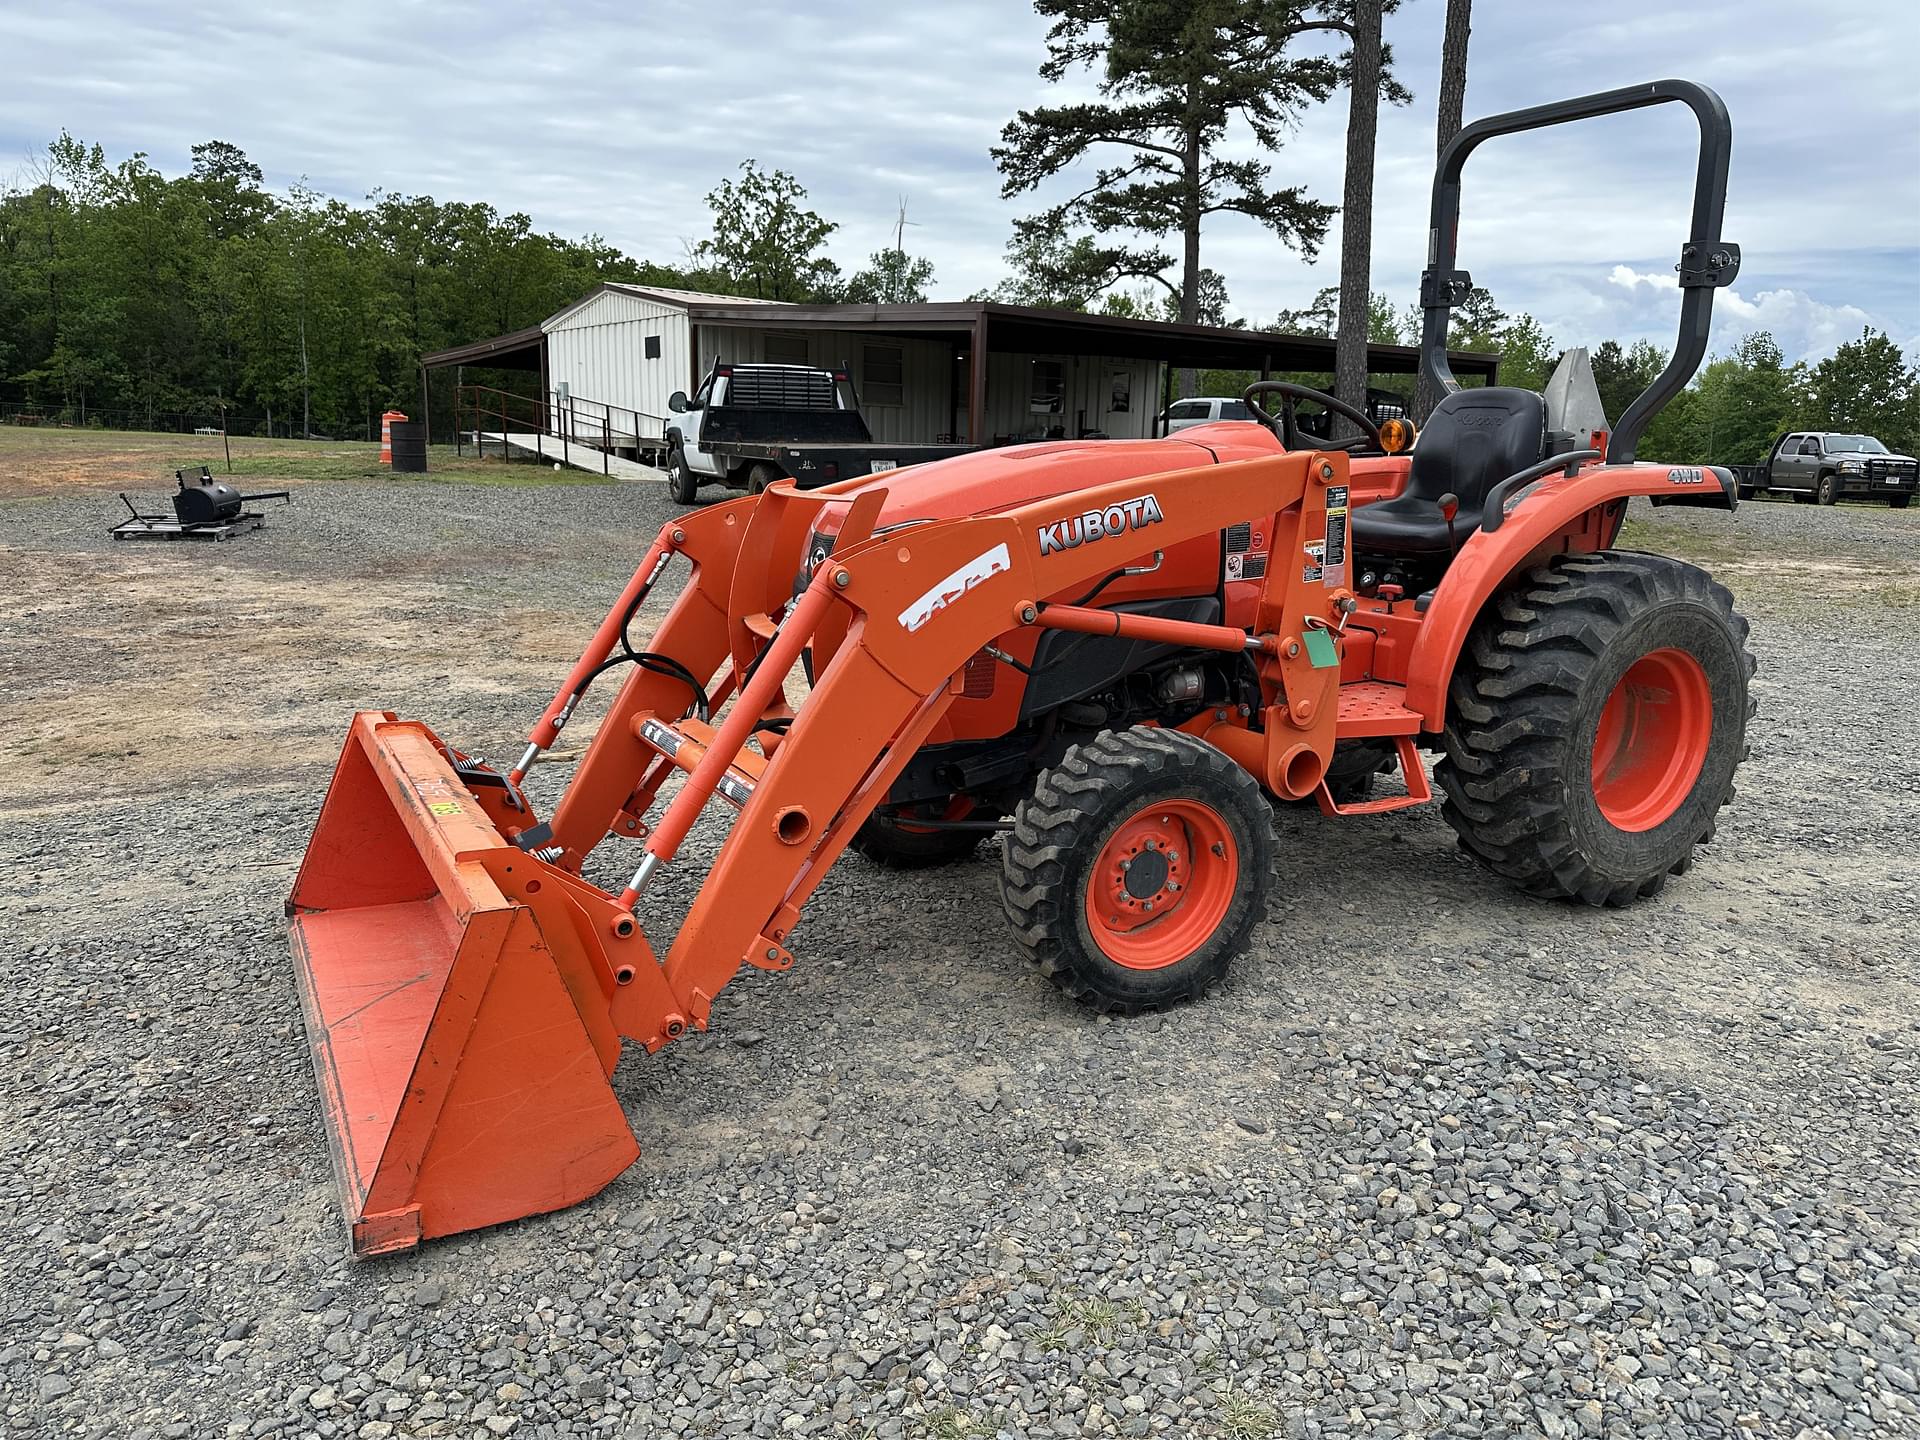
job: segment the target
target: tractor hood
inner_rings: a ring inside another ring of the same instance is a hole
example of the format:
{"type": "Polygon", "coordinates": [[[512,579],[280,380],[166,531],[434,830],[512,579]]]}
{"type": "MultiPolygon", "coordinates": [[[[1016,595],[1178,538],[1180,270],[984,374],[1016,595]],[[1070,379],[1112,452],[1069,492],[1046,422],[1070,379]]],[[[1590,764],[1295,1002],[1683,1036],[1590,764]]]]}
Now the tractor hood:
{"type": "MultiPolygon", "coordinates": [[[[1043,499],[1118,480],[1283,453],[1279,440],[1263,427],[1252,422],[1236,421],[1191,427],[1168,439],[1056,441],[978,451],[868,478],[836,488],[833,493],[849,501],[873,489],[885,490],[887,498],[877,519],[880,528],[918,521],[951,519],[1043,499]]],[[[821,529],[837,529],[837,518],[846,506],[828,506],[821,529]]]]}

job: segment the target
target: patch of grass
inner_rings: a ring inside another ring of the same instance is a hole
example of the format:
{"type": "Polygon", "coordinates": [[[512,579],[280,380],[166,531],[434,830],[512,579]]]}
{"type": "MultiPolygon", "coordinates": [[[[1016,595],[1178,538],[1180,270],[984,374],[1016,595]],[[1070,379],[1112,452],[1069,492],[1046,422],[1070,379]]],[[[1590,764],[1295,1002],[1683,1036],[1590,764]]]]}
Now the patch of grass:
{"type": "Polygon", "coordinates": [[[1742,542],[1730,528],[1712,531],[1662,523],[1661,519],[1630,516],[1623,525],[1616,543],[1617,548],[1667,555],[1707,566],[1742,562],[1763,558],[1764,552],[1742,542]]]}
{"type": "MultiPolygon", "coordinates": [[[[0,426],[0,496],[15,497],[80,492],[163,492],[172,488],[174,469],[207,467],[217,476],[228,479],[227,450],[220,436],[0,426]]],[[[363,441],[302,441],[233,435],[230,440],[233,482],[244,488],[265,489],[306,482],[392,479],[391,469],[378,463],[378,443],[363,441]]],[[[429,451],[429,472],[418,478],[424,482],[512,486],[608,484],[600,475],[574,470],[553,471],[550,464],[455,454],[452,446],[432,446],[429,451]]]]}
{"type": "Polygon", "coordinates": [[[1146,1314],[1143,1306],[1136,1300],[1117,1302],[1102,1297],[1055,1296],[1053,1304],[1054,1322],[1034,1338],[1043,1350],[1054,1352],[1067,1348],[1071,1336],[1077,1331],[1093,1344],[1103,1346],[1110,1344],[1125,1327],[1137,1327],[1145,1324],[1146,1314]]]}
{"type": "Polygon", "coordinates": [[[964,1440],[986,1433],[981,1430],[968,1412],[955,1405],[947,1405],[920,1420],[920,1433],[928,1440],[964,1440]]]}
{"type": "Polygon", "coordinates": [[[1272,1408],[1238,1391],[1230,1389],[1220,1393],[1222,1433],[1234,1440],[1268,1440],[1280,1431],[1280,1418],[1272,1408]]]}
{"type": "MultiPolygon", "coordinates": [[[[511,486],[592,485],[608,483],[601,475],[578,470],[553,470],[550,465],[457,454],[452,446],[429,446],[428,471],[424,476],[403,476],[378,463],[377,452],[364,445],[343,452],[336,448],[315,453],[267,454],[235,458],[234,480],[330,481],[388,480],[511,486]]],[[[204,459],[182,460],[169,460],[168,468],[184,468],[206,463],[204,459]]],[[[217,475],[223,473],[223,463],[210,466],[217,475]]]]}

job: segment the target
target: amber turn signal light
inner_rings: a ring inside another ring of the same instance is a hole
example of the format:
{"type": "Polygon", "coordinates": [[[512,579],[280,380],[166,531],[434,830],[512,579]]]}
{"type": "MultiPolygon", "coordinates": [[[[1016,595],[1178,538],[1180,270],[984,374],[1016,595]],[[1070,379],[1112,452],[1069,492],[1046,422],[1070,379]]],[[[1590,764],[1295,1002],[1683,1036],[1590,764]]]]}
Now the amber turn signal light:
{"type": "Polygon", "coordinates": [[[1387,454],[1398,454],[1410,449],[1417,432],[1411,422],[1402,418],[1392,418],[1383,422],[1379,428],[1382,447],[1387,454]]]}

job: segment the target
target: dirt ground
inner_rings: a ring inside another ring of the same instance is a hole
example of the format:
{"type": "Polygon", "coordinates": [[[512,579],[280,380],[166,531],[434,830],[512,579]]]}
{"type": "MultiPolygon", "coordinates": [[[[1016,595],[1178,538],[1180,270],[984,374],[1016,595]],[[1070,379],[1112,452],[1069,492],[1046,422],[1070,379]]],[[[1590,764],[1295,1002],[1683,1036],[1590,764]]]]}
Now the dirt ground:
{"type": "MultiPolygon", "coordinates": [[[[475,750],[507,758],[672,504],[654,485],[549,483],[545,474],[305,479],[263,532],[216,546],[114,544],[115,490],[161,491],[180,439],[0,436],[0,990],[0,1091],[12,1217],[0,1222],[0,1411],[15,1434],[635,1434],[1920,1434],[1911,1376],[1920,1340],[1920,1189],[1913,1166],[1920,1087],[1920,711],[1920,513],[1748,503],[1737,514],[1637,511],[1625,541],[1711,567],[1752,620],[1760,714],[1737,800],[1691,874],[1628,912],[1530,903],[1469,864],[1435,811],[1338,823],[1278,810],[1280,899],[1231,979],[1199,1005],[1136,1023],[1099,1022],[1070,1008],[1019,961],[998,913],[996,855],[909,879],[845,858],[808,911],[791,975],[742,977],[717,1006],[714,1034],[623,1064],[617,1084],[645,1158],[590,1205],[373,1266],[345,1261],[279,911],[352,710],[390,707],[475,750]],[[1445,1242],[1445,1260],[1395,1259],[1379,1244],[1426,1134],[1446,1148],[1466,1115],[1466,1162],[1405,1225],[1407,1254],[1445,1242]],[[1500,1175],[1573,1208],[1503,1259],[1467,1221],[1500,1175]],[[729,1292],[714,1255],[781,1255],[729,1292]],[[1731,1255],[1774,1252],[1746,1289],[1731,1255]],[[1606,1195],[1581,1252],[1584,1200],[1606,1195]],[[736,1340],[745,1314],[781,1332],[736,1340]]],[[[706,823],[650,902],[681,906],[720,833],[706,823]]],[[[565,781],[566,758],[536,775],[538,799],[565,781]]],[[[248,445],[263,479],[285,451],[248,445]]],[[[319,458],[359,471],[367,446],[319,458]]]]}

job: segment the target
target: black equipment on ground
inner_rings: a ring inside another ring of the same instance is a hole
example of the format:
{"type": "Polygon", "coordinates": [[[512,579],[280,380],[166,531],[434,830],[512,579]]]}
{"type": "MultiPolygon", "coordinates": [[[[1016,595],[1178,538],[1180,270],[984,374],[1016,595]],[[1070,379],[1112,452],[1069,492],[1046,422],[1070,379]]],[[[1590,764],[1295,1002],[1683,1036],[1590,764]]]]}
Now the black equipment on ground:
{"type": "Polygon", "coordinates": [[[244,509],[246,502],[279,498],[291,503],[291,491],[242,493],[229,484],[212,476],[209,469],[203,465],[195,476],[184,469],[176,471],[177,491],[171,498],[175,517],[142,514],[124,492],[120,497],[131,515],[109,531],[115,539],[145,538],[178,539],[190,538],[220,540],[264,525],[264,514],[244,509]]]}

